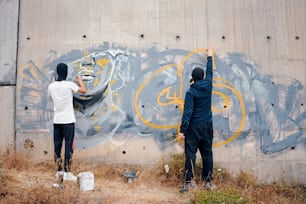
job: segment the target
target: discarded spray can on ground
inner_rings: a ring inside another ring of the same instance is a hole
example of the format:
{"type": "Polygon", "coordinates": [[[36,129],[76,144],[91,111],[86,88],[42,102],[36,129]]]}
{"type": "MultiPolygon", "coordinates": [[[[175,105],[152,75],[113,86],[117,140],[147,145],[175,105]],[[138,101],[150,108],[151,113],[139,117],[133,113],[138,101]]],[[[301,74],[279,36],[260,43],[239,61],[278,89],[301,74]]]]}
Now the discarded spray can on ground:
{"type": "Polygon", "coordinates": [[[137,175],[136,171],[127,171],[125,172],[124,173],[125,178],[126,176],[127,182],[128,183],[132,183],[133,181],[137,176],[137,175]]]}

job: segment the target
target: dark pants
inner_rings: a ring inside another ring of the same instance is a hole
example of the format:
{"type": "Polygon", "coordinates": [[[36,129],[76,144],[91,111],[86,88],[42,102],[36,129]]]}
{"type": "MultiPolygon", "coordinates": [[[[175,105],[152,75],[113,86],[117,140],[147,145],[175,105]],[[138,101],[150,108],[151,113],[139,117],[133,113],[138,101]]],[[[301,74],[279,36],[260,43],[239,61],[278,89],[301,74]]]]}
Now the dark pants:
{"type": "Polygon", "coordinates": [[[73,123],[69,124],[54,124],[54,158],[57,165],[58,171],[62,171],[62,165],[61,152],[63,140],[65,140],[65,150],[64,165],[64,169],[67,173],[68,172],[70,171],[72,155],[73,153],[73,147],[74,135],[75,125],[76,124],[73,123]]]}
{"type": "Polygon", "coordinates": [[[213,155],[212,150],[213,130],[213,126],[212,122],[207,122],[194,125],[190,125],[185,135],[185,154],[186,158],[185,163],[185,182],[191,181],[194,176],[193,174],[196,160],[196,155],[198,148],[201,154],[202,162],[202,179],[206,182],[210,182],[212,178],[213,168],[213,155]]]}

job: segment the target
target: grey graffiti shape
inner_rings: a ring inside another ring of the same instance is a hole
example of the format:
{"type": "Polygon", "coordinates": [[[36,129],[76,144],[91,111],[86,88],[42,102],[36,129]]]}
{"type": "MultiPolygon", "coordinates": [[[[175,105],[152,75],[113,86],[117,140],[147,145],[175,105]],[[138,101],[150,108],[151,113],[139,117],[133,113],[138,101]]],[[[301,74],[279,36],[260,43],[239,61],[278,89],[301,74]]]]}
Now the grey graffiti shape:
{"type": "MultiPolygon", "coordinates": [[[[110,139],[118,141],[129,136],[122,137],[122,135],[138,135],[143,137],[152,136],[163,150],[175,142],[176,128],[170,129],[160,129],[152,128],[143,123],[135,116],[134,103],[135,94],[142,82],[158,69],[168,64],[178,64],[190,51],[175,49],[169,49],[162,51],[155,48],[140,50],[130,50],[118,47],[110,47],[107,43],[87,50],[89,54],[84,58],[84,51],[78,50],[73,50],[63,56],[58,57],[56,51],[50,51],[49,56],[42,67],[38,67],[31,60],[21,72],[20,85],[20,98],[17,110],[16,126],[18,130],[35,130],[46,129],[46,124],[52,123],[52,109],[47,102],[47,86],[52,81],[50,72],[54,70],[58,62],[65,62],[69,64],[69,80],[74,80],[77,74],[82,74],[90,91],[85,95],[76,95],[75,99],[77,123],[76,128],[76,148],[86,148],[100,144],[110,139]],[[109,61],[102,70],[97,60],[104,59],[109,61]]],[[[223,79],[232,84],[242,97],[245,107],[246,117],[242,131],[237,139],[242,140],[246,139],[251,132],[255,132],[260,142],[260,148],[263,153],[272,153],[279,152],[306,141],[305,128],[306,115],[304,102],[305,98],[305,87],[298,81],[288,77],[263,75],[259,73],[258,66],[247,60],[242,55],[235,53],[230,53],[225,57],[215,56],[215,66],[214,77],[223,79]]],[[[151,122],[158,124],[174,124],[179,122],[182,113],[174,103],[167,107],[162,107],[156,103],[156,99],[161,90],[171,87],[169,94],[178,93],[180,80],[176,77],[177,66],[172,66],[150,81],[140,95],[137,105],[144,117],[151,122]]],[[[235,94],[230,90],[219,87],[214,87],[214,91],[220,91],[227,95],[232,105],[226,112],[214,113],[215,142],[228,139],[238,128],[241,120],[241,105],[235,94]]],[[[189,80],[191,71],[194,66],[203,66],[200,62],[203,58],[196,56],[185,63],[183,71],[183,93],[189,89],[189,80]]],[[[219,96],[213,95],[213,105],[223,107],[224,101],[219,96]]],[[[167,98],[161,98],[163,102],[167,102],[167,98]]]]}
{"type": "Polygon", "coordinates": [[[69,72],[69,78],[73,80],[78,75],[82,75],[85,79],[85,83],[88,90],[86,94],[74,94],[74,103],[76,111],[77,123],[76,121],[77,138],[75,146],[78,148],[86,148],[100,144],[113,136],[122,123],[125,118],[125,113],[120,107],[115,104],[114,99],[114,93],[117,92],[124,87],[124,79],[122,75],[125,70],[122,67],[122,62],[128,59],[127,54],[117,50],[108,50],[98,53],[91,53],[88,55],[72,62],[68,63],[71,72],[69,72]],[[115,85],[111,83],[116,77],[116,81],[122,81],[115,85]]]}
{"type": "MultiPolygon", "coordinates": [[[[282,151],[298,144],[298,143],[306,141],[306,136],[303,131],[302,124],[306,120],[305,113],[305,109],[301,105],[306,97],[303,91],[304,89],[303,85],[297,80],[282,76],[259,75],[257,68],[259,68],[251,62],[246,60],[239,54],[229,54],[227,59],[223,60],[216,58],[216,63],[219,68],[217,74],[217,75],[226,79],[234,84],[243,97],[246,108],[247,118],[246,127],[243,134],[251,131],[255,131],[259,137],[260,141],[260,148],[263,153],[273,153],[282,151]]],[[[214,120],[216,129],[221,125],[218,120],[214,120]]],[[[241,114],[233,111],[230,115],[233,116],[241,114]]],[[[234,129],[229,126],[229,129],[234,129]]]]}

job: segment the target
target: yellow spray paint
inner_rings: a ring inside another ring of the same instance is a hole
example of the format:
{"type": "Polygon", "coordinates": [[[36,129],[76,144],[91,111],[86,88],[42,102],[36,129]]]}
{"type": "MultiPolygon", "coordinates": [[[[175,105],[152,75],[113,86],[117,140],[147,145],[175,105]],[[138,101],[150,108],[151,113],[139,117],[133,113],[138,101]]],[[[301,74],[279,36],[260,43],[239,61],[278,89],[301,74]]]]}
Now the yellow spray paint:
{"type": "MultiPolygon", "coordinates": [[[[199,48],[201,49],[194,50],[187,54],[183,60],[178,64],[172,64],[166,65],[153,72],[151,75],[142,82],[137,91],[135,97],[134,106],[136,114],[143,123],[148,126],[152,128],[159,129],[171,129],[175,128],[179,129],[180,123],[174,124],[165,124],[167,125],[157,124],[153,123],[145,119],[140,112],[138,105],[140,95],[143,90],[150,82],[154,78],[167,69],[172,68],[177,68],[176,74],[179,79],[179,92],[173,91],[172,95],[170,94],[173,87],[170,86],[160,91],[157,97],[157,102],[159,106],[167,106],[177,104],[180,110],[183,111],[183,103],[184,105],[183,96],[183,87],[182,70],[185,64],[189,58],[195,54],[206,52],[208,50],[205,48],[199,48]],[[162,102],[161,98],[163,95],[169,102],[162,102]]],[[[240,104],[242,115],[241,113],[241,118],[240,123],[238,128],[227,140],[213,144],[215,147],[227,144],[231,142],[237,138],[240,134],[243,129],[245,123],[246,113],[245,107],[243,99],[238,90],[234,88],[233,84],[226,80],[221,78],[213,78],[213,81],[220,81],[224,83],[218,84],[214,83],[212,87],[221,87],[229,90],[235,94],[240,104]]],[[[230,107],[231,103],[229,97],[225,94],[220,91],[213,91],[212,94],[217,95],[223,99],[225,103],[226,108],[216,109],[212,104],[212,112],[217,113],[224,111],[230,107]]],[[[214,53],[213,56],[213,68],[215,69],[214,53]]],[[[180,143],[183,141],[176,140],[180,143]]]]}

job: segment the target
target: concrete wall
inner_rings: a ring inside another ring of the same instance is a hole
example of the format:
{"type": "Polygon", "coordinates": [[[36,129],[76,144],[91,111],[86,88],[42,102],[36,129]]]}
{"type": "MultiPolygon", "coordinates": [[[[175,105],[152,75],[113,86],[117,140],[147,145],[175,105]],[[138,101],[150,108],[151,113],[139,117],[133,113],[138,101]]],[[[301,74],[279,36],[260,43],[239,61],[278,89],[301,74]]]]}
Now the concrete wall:
{"type": "Polygon", "coordinates": [[[134,0],[48,1],[20,0],[16,100],[16,146],[19,151],[31,147],[37,160],[52,159],[52,109],[47,100],[47,86],[53,79],[53,71],[57,63],[64,62],[69,65],[69,80],[73,80],[78,73],[85,72],[90,74],[86,82],[89,92],[87,96],[76,96],[76,157],[108,162],[152,164],[165,155],[182,151],[183,147],[175,138],[182,111],[184,96],[187,89],[190,73],[195,66],[205,67],[206,59],[201,55],[206,48],[213,48],[215,53],[213,105],[215,134],[214,141],[214,159],[216,164],[226,168],[235,174],[242,170],[250,171],[256,175],[260,181],[288,180],[306,182],[306,170],[305,149],[306,135],[305,131],[306,117],[305,101],[306,95],[305,87],[306,75],[305,62],[306,4],[305,0],[259,0],[255,1],[235,0],[198,0],[194,1],[182,0],[134,0]]]}
{"type": "Polygon", "coordinates": [[[0,105],[1,109],[0,126],[0,141],[1,139],[0,148],[1,152],[9,148],[14,148],[15,134],[15,104],[16,72],[17,50],[18,21],[18,14],[19,2],[16,0],[1,0],[0,3],[0,65],[0,92],[1,98],[0,105]]]}

